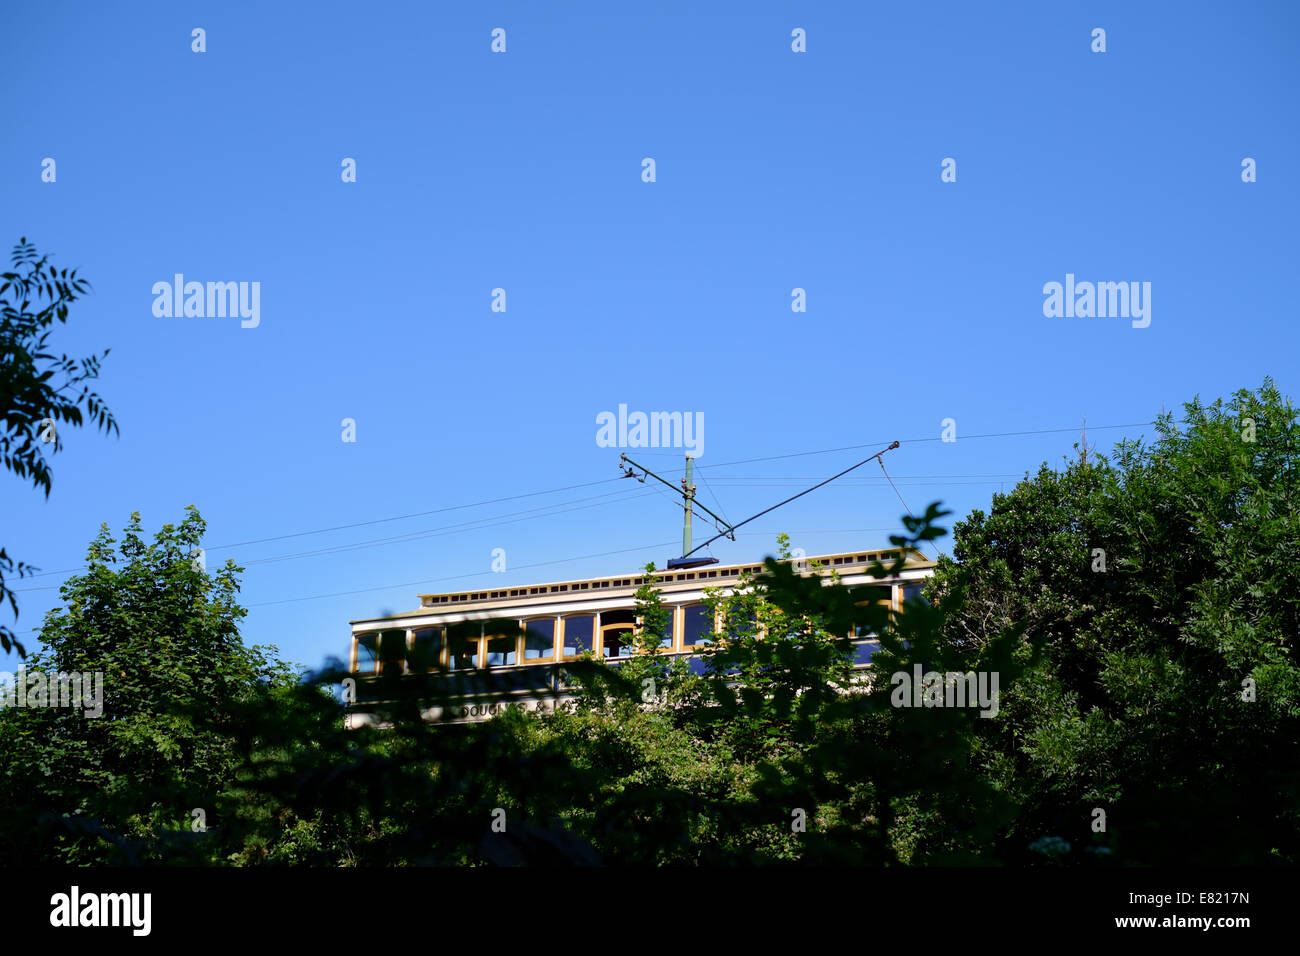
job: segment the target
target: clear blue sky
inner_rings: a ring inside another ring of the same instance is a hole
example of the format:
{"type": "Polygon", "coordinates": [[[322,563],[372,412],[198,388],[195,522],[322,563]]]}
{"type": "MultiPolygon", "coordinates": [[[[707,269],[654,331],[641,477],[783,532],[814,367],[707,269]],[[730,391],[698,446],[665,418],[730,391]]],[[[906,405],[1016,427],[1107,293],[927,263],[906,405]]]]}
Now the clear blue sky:
{"type": "MultiPolygon", "coordinates": [[[[151,533],[195,503],[208,523],[209,568],[230,556],[244,565],[245,641],[276,644],[286,659],[311,666],[347,648],[348,620],[417,606],[416,592],[491,587],[629,571],[680,551],[680,512],[665,493],[627,481],[262,544],[226,545],[612,479],[619,451],[596,445],[596,415],[617,409],[703,412],[700,501],[736,521],[900,438],[885,460],[912,510],[940,498],[961,517],[1024,472],[1070,452],[1078,432],[988,439],[976,435],[1078,427],[1085,415],[1099,451],[1165,407],[1259,385],[1267,373],[1296,395],[1297,8],[1295,3],[706,4],[213,3],[7,4],[0,18],[0,68],[7,107],[0,147],[4,247],[24,235],[94,284],[53,341],[74,356],[111,346],[98,388],[121,422],[121,438],[65,429],[50,498],[4,474],[1,540],[11,554],[51,572],[78,567],[101,521],[118,531],[136,509],[151,533]],[[1044,318],[1042,286],[1070,274],[1082,280],[1151,282],[1151,326],[1135,330],[1125,318],[1044,318]],[[152,286],[178,273],[193,281],[260,281],[260,326],[244,329],[237,318],[155,317],[152,286]],[[285,560],[266,559],[441,529],[453,532],[285,560]],[[727,462],[854,445],[872,447],[732,466],[727,462]],[[1241,182],[1242,158],[1257,160],[1258,182],[1241,182]],[[357,183],[341,182],[342,158],[357,160],[357,183]],[[791,52],[792,29],[807,30],[807,53],[791,52]],[[957,160],[957,182],[939,181],[945,157],[957,160]],[[192,28],[206,29],[206,53],[191,52],[192,28]],[[791,312],[793,288],[806,289],[807,313],[791,312]],[[491,573],[492,549],[505,548],[507,572],[491,573]],[[1106,53],[1092,53],[1092,28],[1106,29],[1106,53]],[[642,158],[655,158],[657,182],[642,182],[642,158]],[[490,52],[495,27],[506,29],[506,53],[490,52]],[[41,182],[43,158],[56,159],[56,182],[41,182]],[[356,419],[356,443],[342,442],[342,419],[356,419]],[[496,287],[506,289],[506,313],[489,308],[496,287]],[[936,440],[951,416],[959,441],[936,440]]],[[[712,550],[723,562],[761,558],[782,530],[809,554],[884,545],[903,508],[874,465],[753,524],[712,550]]],[[[26,639],[58,599],[58,574],[23,582],[17,631],[26,639]]],[[[628,451],[675,482],[680,453],[628,451]]]]}

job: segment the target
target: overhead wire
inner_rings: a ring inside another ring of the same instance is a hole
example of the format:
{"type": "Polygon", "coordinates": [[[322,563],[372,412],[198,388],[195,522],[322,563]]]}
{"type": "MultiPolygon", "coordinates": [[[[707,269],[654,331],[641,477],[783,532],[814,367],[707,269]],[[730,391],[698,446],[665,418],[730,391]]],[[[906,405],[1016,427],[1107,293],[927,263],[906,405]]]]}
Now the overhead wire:
{"type": "MultiPolygon", "coordinates": [[[[347,591],[338,591],[327,594],[284,599],[248,604],[249,608],[262,607],[313,600],[322,600],[336,597],[387,590],[404,587],[416,587],[427,586],[432,582],[437,583],[485,576],[494,572],[472,572],[465,574],[384,585],[347,591]]],[[[635,547],[514,566],[513,570],[529,569],[640,551],[672,545],[676,541],[662,541],[635,547]]],[[[902,530],[895,527],[847,529],[818,529],[789,532],[792,534],[854,533],[902,530]]],[[[755,531],[751,532],[738,532],[738,536],[771,536],[772,532],[755,531]]],[[[25,635],[39,633],[42,628],[32,628],[18,633],[25,635]]]]}
{"type": "MultiPolygon", "coordinates": [[[[391,543],[399,543],[452,533],[463,525],[477,525],[463,530],[481,530],[491,526],[499,518],[511,519],[499,523],[505,524],[584,509],[577,508],[560,511],[554,510],[567,504],[607,497],[602,495],[568,502],[562,502],[501,516],[496,516],[418,532],[412,532],[387,538],[311,550],[298,553],[249,560],[245,562],[249,566],[323,554],[338,553],[391,543]],[[530,511],[543,512],[527,518],[515,518],[530,511]]],[[[412,513],[324,527],[213,546],[205,549],[206,552],[223,550],[403,520],[551,494],[574,489],[594,486],[620,480],[619,477],[572,484],[551,489],[506,496],[412,513]]],[[[757,457],[710,464],[713,469],[738,465],[818,455],[878,446],[884,442],[870,442],[860,444],[778,455],[757,457]]],[[[989,433],[962,436],[960,440],[1017,437],[1073,432],[1076,426],[1071,427],[989,433]]],[[[803,480],[799,479],[771,478],[761,476],[727,476],[716,479],[724,483],[744,481],[803,480]]],[[[73,573],[85,570],[85,566],[56,571],[38,572],[24,576],[23,580],[73,573]]],[[[900,480],[926,477],[943,478],[996,478],[1004,475],[933,475],[899,476],[900,480]]],[[[1092,426],[1094,431],[1148,426],[1149,421],[1114,425],[1092,426]]],[[[728,523],[719,498],[706,477],[701,472],[701,478],[728,523]]],[[[882,471],[904,507],[908,507],[897,486],[881,463],[882,471]]],[[[15,593],[58,589],[59,585],[14,589],[15,593]]],[[[928,436],[904,440],[908,443],[943,441],[942,437],[928,436]]],[[[618,500],[630,500],[643,496],[634,495],[618,500]]],[[[642,454],[674,454],[642,451],[642,454]]],[[[972,484],[993,483],[989,482],[958,482],[972,484]]],[[[1007,476],[1014,476],[1020,473],[1003,473],[1007,476]]],[[[702,520],[707,520],[696,512],[692,512],[702,520]]],[[[600,505],[586,505],[582,507],[596,507],[600,505]]]]}
{"type": "MultiPolygon", "coordinates": [[[[264,558],[249,558],[240,563],[247,567],[311,557],[323,554],[334,554],[391,544],[400,544],[467,531],[474,531],[541,518],[608,505],[643,497],[646,494],[626,494],[620,491],[610,494],[598,494],[584,498],[576,498],[571,501],[555,502],[541,507],[475,519],[470,522],[460,522],[382,538],[372,538],[368,541],[360,541],[286,554],[270,555],[264,558]],[[615,501],[600,501],[566,509],[562,506],[580,502],[589,502],[599,498],[608,498],[623,495],[615,501]],[[535,511],[540,514],[528,514],[535,511]]],[[[57,591],[62,585],[52,584],[31,588],[12,588],[13,593],[22,593],[38,591],[57,591]]],[[[69,573],[87,570],[82,568],[70,568],[69,573]]],[[[277,540],[282,537],[297,537],[291,535],[264,539],[277,540]]],[[[438,511],[449,511],[455,509],[438,509],[438,511]]],[[[32,579],[39,575],[28,575],[32,579]]],[[[527,496],[511,496],[517,498],[527,496]]]]}
{"type": "MultiPolygon", "coordinates": [[[[711,468],[727,467],[739,464],[779,460],[874,447],[884,443],[885,440],[804,452],[752,458],[710,464],[711,468]]],[[[1073,432],[1077,430],[1077,425],[1064,428],[1045,429],[971,435],[961,436],[960,441],[979,439],[1005,437],[1018,437],[1047,434],[1073,432]]],[[[1100,426],[1092,426],[1097,430],[1150,426],[1150,422],[1135,423],[1100,426]]],[[[927,436],[900,440],[905,444],[943,441],[942,437],[927,436]]]]}
{"type": "MultiPolygon", "coordinates": [[[[402,520],[550,494],[617,481],[619,477],[567,485],[556,488],[501,497],[423,511],[307,530],[213,546],[204,550],[209,552],[402,520]]],[[[709,464],[712,469],[742,464],[781,460],[878,446],[884,442],[870,442],[860,444],[780,455],[766,456],[709,464]]],[[[961,441],[1005,437],[1018,437],[1073,432],[1077,426],[1059,428],[988,433],[962,436],[961,441]]],[[[23,578],[30,579],[85,570],[83,566],[63,570],[34,573],[23,578]]],[[[1149,422],[1113,425],[1091,426],[1095,430],[1102,430],[1148,426],[1149,422]]],[[[903,440],[907,443],[942,441],[941,437],[928,436],[903,440]]],[[[725,482],[735,480],[763,480],[761,475],[750,478],[739,476],[726,476],[715,480],[725,482]]],[[[639,450],[638,454],[676,455],[674,453],[639,450]]],[[[950,477],[998,477],[997,475],[954,475],[950,477]]],[[[898,476],[902,479],[922,476],[898,476]]],[[[945,474],[926,477],[949,477],[945,474]]],[[[717,497],[710,487],[710,492],[716,501],[717,497]]],[[[1010,477],[1020,473],[1005,473],[1010,477]]]]}
{"type": "MultiPolygon", "coordinates": [[[[319,600],[342,596],[386,590],[402,587],[417,587],[429,585],[430,579],[401,583],[307,597],[284,599],[268,602],[249,604],[250,608],[313,600],[319,600]]],[[[555,565],[576,561],[648,550],[652,548],[667,546],[673,542],[660,542],[641,546],[528,564],[514,566],[516,570],[555,565]]],[[[491,572],[472,572],[467,574],[436,578],[436,583],[482,576],[491,572]]]]}
{"type": "Polygon", "coordinates": [[[245,560],[244,564],[249,566],[266,564],[325,554],[339,553],[391,544],[408,542],[501,526],[623,502],[647,496],[649,492],[638,494],[628,494],[621,490],[607,495],[599,495],[557,503],[539,508],[503,514],[399,535],[281,555],[245,560]],[[564,505],[595,501],[572,508],[563,508],[564,505]],[[595,500],[612,498],[616,500],[595,500]]]}

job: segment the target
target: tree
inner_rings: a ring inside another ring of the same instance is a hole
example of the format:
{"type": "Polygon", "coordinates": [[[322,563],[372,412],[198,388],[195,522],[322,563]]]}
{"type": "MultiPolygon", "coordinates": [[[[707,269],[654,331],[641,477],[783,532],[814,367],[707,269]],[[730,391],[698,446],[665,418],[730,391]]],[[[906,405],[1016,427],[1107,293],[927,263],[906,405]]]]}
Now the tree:
{"type": "MultiPolygon", "coordinates": [[[[49,351],[48,340],[55,321],[66,322],[69,304],[86,292],[88,284],[73,271],[56,269],[23,237],[12,251],[12,270],[0,275],[0,409],[4,409],[0,438],[0,463],[20,479],[29,480],[48,497],[52,489],[52,475],[45,448],[51,456],[63,448],[57,425],[61,421],[78,427],[87,420],[106,433],[119,431],[117,423],[99,396],[83,383],[98,377],[101,362],[109,351],[77,360],[49,351]]],[[[6,573],[22,578],[38,569],[15,560],[0,547],[0,603],[7,602],[16,618],[18,608],[15,594],[5,583],[6,573]]],[[[0,624],[0,648],[7,652],[15,648],[23,657],[27,653],[10,628],[0,624]]]]}
{"type": "Polygon", "coordinates": [[[661,581],[652,562],[643,566],[644,576],[635,594],[636,622],[627,643],[631,656],[615,660],[614,667],[599,666],[602,662],[592,656],[591,661],[598,666],[574,666],[571,675],[579,688],[577,703],[581,709],[626,717],[634,710],[667,700],[670,688],[674,690],[686,679],[688,672],[685,662],[679,658],[666,658],[661,652],[665,643],[671,643],[670,611],[662,602],[657,586],[661,581]]]}
{"type": "MultiPolygon", "coordinates": [[[[410,678],[404,634],[380,645],[383,667],[367,681],[385,728],[344,729],[340,704],[321,690],[343,675],[326,671],[305,682],[238,639],[237,567],[209,574],[193,559],[204,529],[196,511],[146,545],[134,516],[120,545],[104,530],[91,546],[87,571],[64,586],[65,608],[47,617],[38,667],[105,673],[105,722],[54,709],[0,711],[0,857],[45,862],[159,861],[360,865],[594,862],[649,864],[1294,863],[1300,855],[1300,676],[1293,656],[1300,625],[1300,427],[1295,410],[1269,382],[1211,406],[1189,402],[1181,429],[1162,415],[1156,443],[1121,442],[1113,461],[1088,455],[1060,472],[1044,468],[957,525],[952,556],[900,614],[880,605],[872,583],[848,588],[829,568],[801,575],[776,556],[732,590],[708,595],[718,622],[699,674],[658,654],[665,617],[653,567],[645,568],[632,658],[563,664],[583,692],[577,712],[539,716],[510,711],[480,725],[430,726],[426,709],[493,675],[453,672],[410,678]],[[994,708],[947,705],[898,692],[915,673],[996,677],[994,708]],[[855,669],[853,633],[875,634],[879,644],[865,672],[855,669]],[[186,814],[208,807],[210,830],[193,834],[186,814]]],[[[906,518],[892,556],[868,570],[877,581],[897,574],[920,544],[945,534],[934,506],[906,518]]],[[[515,627],[514,622],[470,621],[467,636],[515,627]]]]}
{"type": "Polygon", "coordinates": [[[1029,671],[1004,697],[1003,718],[978,728],[986,772],[1023,807],[998,849],[1002,859],[1019,862],[1040,857],[1043,846],[1063,848],[1057,860],[1110,859],[1134,864],[1252,864],[1296,860],[1300,852],[1300,672],[1294,657],[1300,621],[1300,439],[1296,411],[1268,378],[1258,391],[1239,390],[1228,402],[1187,402],[1181,428],[1166,414],[1156,422],[1156,442],[1122,442],[1111,458],[1077,462],[1059,474],[1045,468],[956,526],[953,556],[941,560],[929,592],[945,610],[944,641],[950,647],[978,647],[1011,626],[1024,630],[1017,654],[1029,671]]]}
{"type": "MultiPolygon", "coordinates": [[[[723,622],[702,676],[657,654],[665,616],[651,567],[638,597],[639,625],[633,641],[648,653],[611,665],[599,660],[564,665],[584,688],[582,708],[540,717],[509,710],[484,724],[430,726],[424,713],[464,686],[403,676],[401,641],[381,650],[387,664],[367,687],[386,725],[345,730],[340,703],[321,689],[346,676],[330,669],[303,680],[238,640],[237,567],[209,574],[194,557],[204,526],[194,510],[179,527],[167,526],[147,545],[134,515],[120,544],[105,529],[89,548],[87,571],[64,586],[65,609],[49,614],[37,667],[66,672],[98,670],[106,677],[102,718],[47,708],[0,711],[0,857],[8,862],[386,865],[589,862],[663,864],[946,862],[979,858],[1002,820],[1003,802],[974,771],[971,712],[901,713],[890,705],[888,680],[858,683],[847,634],[855,623],[880,635],[882,667],[958,661],[936,649],[936,610],[919,604],[900,617],[827,575],[803,579],[775,560],[731,595],[713,595],[723,622]],[[198,809],[206,830],[190,826],[198,809]]],[[[934,506],[899,539],[898,561],[872,569],[879,578],[895,573],[914,544],[937,536],[934,506]]]]}
{"type": "Polygon", "coordinates": [[[104,526],[87,551],[86,571],[69,579],[60,589],[64,607],[48,613],[40,635],[45,648],[31,659],[25,673],[99,675],[98,715],[83,707],[6,708],[0,712],[0,804],[41,809],[36,816],[61,834],[51,839],[60,862],[104,861],[107,841],[134,858],[144,854],[144,842],[170,831],[189,833],[194,808],[213,810],[213,798],[226,787],[240,761],[240,714],[249,701],[271,707],[273,694],[297,683],[287,667],[267,656],[273,649],[243,647],[237,625],[246,612],[238,604],[237,568],[232,562],[210,574],[196,555],[206,525],[192,506],[179,526],[164,525],[150,544],[142,536],[139,515],[134,513],[119,543],[104,526]]]}
{"type": "MultiPolygon", "coordinates": [[[[901,615],[880,604],[876,584],[850,588],[832,570],[813,566],[807,578],[789,568],[787,541],[780,540],[778,555],[727,591],[711,590],[707,599],[719,623],[702,658],[703,674],[669,678],[658,706],[644,707],[599,696],[573,715],[541,720],[542,733],[558,734],[570,759],[603,771],[581,789],[586,811],[566,818],[609,861],[629,862],[882,864],[967,862],[991,858],[996,839],[1013,817],[1015,808],[983,775],[975,725],[982,722],[975,709],[898,709],[891,697],[890,675],[919,663],[944,670],[996,669],[1013,681],[1018,669],[1008,658],[1013,632],[983,648],[952,649],[941,646],[938,608],[915,601],[901,615]],[[854,629],[879,636],[880,645],[867,674],[854,670],[854,629]],[[648,814],[646,800],[661,810],[648,814]]],[[[934,524],[945,513],[933,504],[923,516],[904,518],[909,534],[893,537],[896,558],[869,571],[878,580],[897,574],[918,544],[946,533],[934,524]]],[[[653,622],[658,601],[651,568],[638,599],[640,619],[653,622]]],[[[616,673],[628,678],[629,668],[654,666],[652,654],[622,662],[616,673]]]]}
{"type": "MultiPolygon", "coordinates": [[[[803,576],[769,557],[762,580],[766,601],[779,610],[791,627],[787,633],[768,631],[775,648],[760,653],[774,664],[767,679],[777,681],[768,703],[751,702],[796,718],[772,729],[778,759],[760,763],[759,804],[803,808],[808,828],[798,841],[798,857],[802,862],[866,865],[970,863],[989,859],[996,836],[1014,816],[1015,805],[986,778],[977,747],[981,713],[972,706],[901,707],[894,678],[914,672],[998,673],[1004,686],[1017,680],[1019,669],[1009,658],[1012,633],[978,648],[946,646],[941,639],[942,610],[920,600],[908,601],[900,614],[878,604],[871,584],[855,588],[825,581],[821,575],[803,576]],[[841,674],[855,627],[876,635],[879,643],[864,680],[850,680],[841,674]],[[785,703],[793,689],[795,703],[785,703]]],[[[934,502],[921,516],[903,516],[908,534],[890,536],[896,554],[888,564],[876,563],[868,573],[879,580],[899,573],[920,544],[948,533],[935,522],[946,513],[934,502]]]]}

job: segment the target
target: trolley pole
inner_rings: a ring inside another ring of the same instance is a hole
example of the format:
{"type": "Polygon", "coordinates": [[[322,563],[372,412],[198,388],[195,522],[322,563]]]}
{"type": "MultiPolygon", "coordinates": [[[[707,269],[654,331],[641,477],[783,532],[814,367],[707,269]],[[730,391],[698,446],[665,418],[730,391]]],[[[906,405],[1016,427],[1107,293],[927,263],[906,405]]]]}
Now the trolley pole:
{"type": "Polygon", "coordinates": [[[693,457],[686,455],[685,476],[682,480],[683,492],[684,519],[683,542],[682,555],[686,554],[691,550],[692,542],[692,506],[696,488],[693,482],[693,457]]]}

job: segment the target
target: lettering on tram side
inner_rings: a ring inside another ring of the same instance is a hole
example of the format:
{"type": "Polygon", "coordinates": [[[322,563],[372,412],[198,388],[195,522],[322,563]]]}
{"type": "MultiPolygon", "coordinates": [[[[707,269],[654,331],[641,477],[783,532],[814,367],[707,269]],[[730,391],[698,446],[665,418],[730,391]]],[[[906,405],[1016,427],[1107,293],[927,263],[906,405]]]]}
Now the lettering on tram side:
{"type": "Polygon", "coordinates": [[[551,700],[519,701],[501,701],[489,703],[464,704],[459,706],[458,715],[461,719],[485,720],[511,709],[532,713],[546,714],[561,710],[571,712],[576,706],[576,701],[571,699],[556,701],[551,700]]]}

